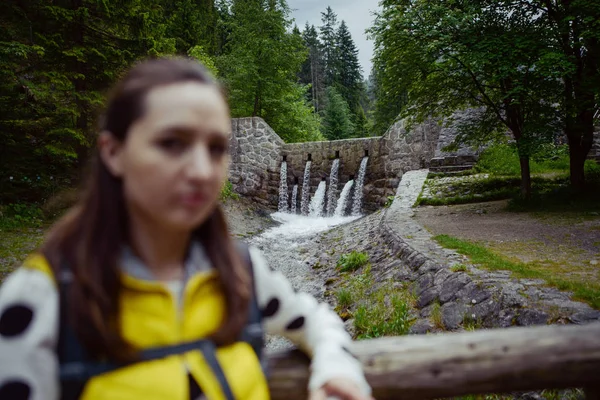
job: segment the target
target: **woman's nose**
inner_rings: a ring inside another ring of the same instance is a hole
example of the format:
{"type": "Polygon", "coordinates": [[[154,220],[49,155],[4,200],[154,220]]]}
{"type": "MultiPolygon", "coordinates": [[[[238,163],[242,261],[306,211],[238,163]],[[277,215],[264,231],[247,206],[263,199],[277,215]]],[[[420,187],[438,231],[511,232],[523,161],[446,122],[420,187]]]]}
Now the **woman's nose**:
{"type": "Polygon", "coordinates": [[[211,160],[210,154],[206,146],[199,146],[190,153],[190,157],[186,161],[186,174],[189,178],[199,180],[204,180],[208,179],[212,176],[213,170],[213,166],[211,160]]]}

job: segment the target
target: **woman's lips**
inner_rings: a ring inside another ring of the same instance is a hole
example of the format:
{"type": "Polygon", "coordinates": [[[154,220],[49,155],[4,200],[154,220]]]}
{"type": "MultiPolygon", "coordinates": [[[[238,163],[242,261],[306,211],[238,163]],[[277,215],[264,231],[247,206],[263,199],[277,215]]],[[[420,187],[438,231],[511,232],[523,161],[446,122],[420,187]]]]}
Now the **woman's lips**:
{"type": "Polygon", "coordinates": [[[191,207],[197,207],[203,204],[206,200],[206,196],[202,195],[204,194],[191,194],[185,195],[181,197],[181,201],[184,206],[191,207]]]}

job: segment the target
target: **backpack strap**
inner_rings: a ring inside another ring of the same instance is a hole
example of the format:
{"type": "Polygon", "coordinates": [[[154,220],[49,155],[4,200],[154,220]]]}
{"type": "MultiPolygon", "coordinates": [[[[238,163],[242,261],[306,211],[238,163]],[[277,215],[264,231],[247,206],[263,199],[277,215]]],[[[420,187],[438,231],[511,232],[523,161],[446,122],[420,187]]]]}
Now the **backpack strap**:
{"type": "MultiPolygon", "coordinates": [[[[61,400],[75,400],[79,399],[88,381],[95,376],[126,366],[92,359],[81,344],[68,320],[68,298],[72,276],[69,269],[66,265],[61,268],[59,279],[60,306],[59,310],[59,338],[57,350],[60,366],[61,400]]],[[[216,347],[212,341],[205,339],[195,341],[143,350],[140,354],[140,362],[153,360],[176,354],[181,354],[194,350],[200,350],[216,377],[227,400],[234,400],[231,389],[216,356],[216,347]]],[[[249,309],[248,321],[241,334],[240,340],[249,343],[259,359],[263,372],[267,374],[266,358],[263,356],[264,336],[262,325],[262,315],[257,300],[255,287],[253,266],[250,255],[248,245],[241,242],[236,242],[236,248],[245,263],[250,270],[252,281],[252,294],[249,309]]]]}

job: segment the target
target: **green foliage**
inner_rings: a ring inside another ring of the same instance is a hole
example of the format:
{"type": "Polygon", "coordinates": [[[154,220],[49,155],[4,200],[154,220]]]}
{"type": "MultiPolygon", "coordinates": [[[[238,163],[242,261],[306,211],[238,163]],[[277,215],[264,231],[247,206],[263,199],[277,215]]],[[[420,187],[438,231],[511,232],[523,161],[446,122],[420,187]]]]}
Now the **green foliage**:
{"type": "MultiPolygon", "coordinates": [[[[475,167],[475,171],[490,173],[496,175],[504,175],[519,176],[520,171],[519,158],[515,146],[504,144],[498,144],[489,147],[482,153],[475,167]]],[[[532,173],[541,173],[560,172],[567,174],[569,170],[569,157],[567,145],[557,146],[550,144],[545,144],[531,157],[530,167],[532,173]]]]}
{"type": "Polygon", "coordinates": [[[228,180],[224,183],[224,184],[221,190],[219,198],[221,201],[234,200],[239,200],[239,194],[234,191],[232,183],[228,180]]]}
{"type": "Polygon", "coordinates": [[[351,272],[356,270],[365,265],[369,262],[368,254],[355,251],[350,252],[341,256],[337,263],[337,267],[340,271],[345,272],[351,272]]]}
{"type": "Polygon", "coordinates": [[[348,282],[336,293],[338,300],[338,311],[345,315],[351,315],[354,319],[355,335],[357,339],[363,339],[384,336],[395,336],[407,334],[414,320],[411,314],[411,309],[414,304],[415,300],[406,288],[398,288],[390,281],[384,282],[375,287],[370,267],[367,267],[361,274],[352,276],[348,282]]]}
{"type": "Polygon", "coordinates": [[[354,130],[354,126],[351,120],[351,114],[348,105],[344,99],[335,88],[329,87],[327,90],[327,105],[325,109],[322,123],[323,125],[323,133],[328,140],[337,140],[351,137],[354,130]]]}
{"type": "Polygon", "coordinates": [[[463,264],[455,264],[451,266],[450,269],[453,272],[467,272],[468,270],[467,266],[463,264]]]}
{"type": "Polygon", "coordinates": [[[213,58],[206,52],[202,46],[195,46],[188,49],[187,55],[199,61],[212,73],[214,77],[218,77],[218,69],[213,58]]]}
{"type": "Polygon", "coordinates": [[[260,116],[287,142],[295,142],[319,139],[318,122],[306,100],[307,88],[297,83],[297,74],[308,52],[299,33],[290,32],[291,22],[287,5],[285,1],[264,2],[259,0],[236,0],[231,3],[230,14],[224,23],[229,32],[224,53],[217,58],[217,65],[226,88],[233,117],[260,116]]]}
{"type": "Polygon", "coordinates": [[[5,206],[0,209],[0,229],[9,230],[31,227],[37,227],[41,226],[43,217],[41,209],[35,205],[23,203],[12,203],[5,206]]]}
{"type": "Polygon", "coordinates": [[[376,302],[368,305],[359,305],[354,315],[354,323],[357,333],[357,339],[367,339],[385,336],[396,336],[405,335],[408,333],[412,323],[410,315],[410,308],[407,302],[401,296],[392,294],[390,300],[391,306],[386,306],[382,291],[381,294],[376,295],[376,302]]]}
{"type": "Polygon", "coordinates": [[[336,293],[337,302],[338,306],[342,309],[346,309],[350,307],[353,303],[353,296],[351,291],[346,288],[340,288],[336,293]]]}

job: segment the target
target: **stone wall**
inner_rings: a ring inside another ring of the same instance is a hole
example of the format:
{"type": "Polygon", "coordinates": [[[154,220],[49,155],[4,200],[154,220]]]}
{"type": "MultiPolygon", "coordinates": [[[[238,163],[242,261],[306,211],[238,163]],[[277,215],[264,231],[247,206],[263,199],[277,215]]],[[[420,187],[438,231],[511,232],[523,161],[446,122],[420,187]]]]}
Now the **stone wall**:
{"type": "Polygon", "coordinates": [[[459,133],[457,127],[459,124],[463,124],[473,119],[477,118],[478,114],[482,112],[482,109],[468,109],[454,113],[441,128],[434,156],[431,161],[431,171],[448,173],[457,172],[470,169],[476,164],[483,147],[474,148],[470,146],[461,144],[450,149],[447,147],[452,145],[459,133]]]}
{"type": "Polygon", "coordinates": [[[269,125],[260,118],[240,118],[232,120],[232,133],[230,141],[231,164],[229,174],[229,178],[235,191],[248,197],[266,207],[276,206],[278,201],[278,194],[280,159],[281,148],[285,143],[272,129],[269,125]]]}
{"type": "Polygon", "coordinates": [[[432,122],[425,123],[407,131],[402,122],[395,123],[382,137],[363,138],[333,141],[286,144],[261,118],[233,119],[231,145],[232,162],[230,172],[230,179],[236,191],[253,199],[265,207],[277,208],[281,164],[285,156],[288,169],[288,185],[290,193],[295,182],[299,184],[299,202],[305,166],[310,154],[311,164],[310,195],[314,194],[318,185],[323,178],[329,183],[329,177],[333,160],[339,156],[340,162],[336,200],[344,186],[351,177],[356,178],[361,161],[365,155],[369,157],[365,179],[363,207],[364,211],[373,211],[385,204],[387,197],[394,194],[400,179],[404,172],[429,166],[429,160],[433,157],[439,134],[439,126],[432,122]]]}

